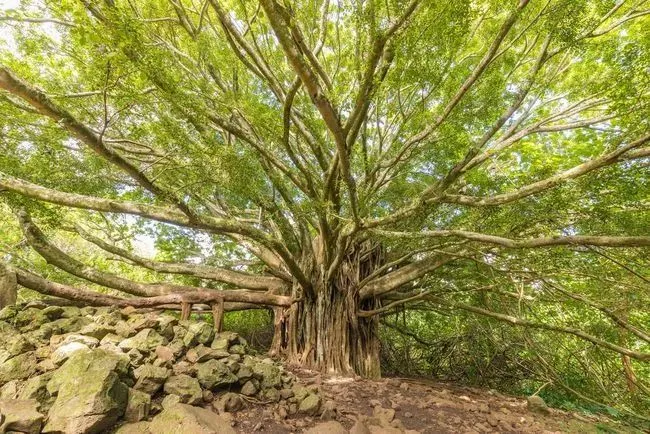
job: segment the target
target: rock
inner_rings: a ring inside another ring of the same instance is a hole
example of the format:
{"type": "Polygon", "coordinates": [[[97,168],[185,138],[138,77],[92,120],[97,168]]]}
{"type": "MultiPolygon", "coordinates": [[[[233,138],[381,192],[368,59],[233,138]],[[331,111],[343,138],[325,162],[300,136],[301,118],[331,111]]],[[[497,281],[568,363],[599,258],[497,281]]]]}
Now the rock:
{"type": "Polygon", "coordinates": [[[202,395],[202,396],[204,402],[209,403],[213,401],[214,399],[214,393],[209,390],[203,390],[202,395]]]}
{"type": "Polygon", "coordinates": [[[159,346],[167,344],[167,340],[162,336],[158,334],[155,330],[149,328],[145,328],[132,337],[124,340],[117,346],[123,349],[128,350],[135,349],[141,352],[152,352],[159,346]]]}
{"type": "Polygon", "coordinates": [[[259,394],[261,399],[265,401],[272,402],[279,402],[280,400],[280,393],[278,389],[272,388],[268,388],[266,389],[262,389],[259,394]]]}
{"type": "Polygon", "coordinates": [[[121,321],[116,324],[115,328],[115,332],[116,334],[125,338],[130,338],[136,335],[137,331],[129,325],[126,323],[121,321]]]}
{"type": "Polygon", "coordinates": [[[136,348],[132,348],[126,353],[130,360],[132,365],[138,367],[143,364],[145,359],[145,355],[137,349],[136,348]]]}
{"type": "Polygon", "coordinates": [[[236,434],[227,421],[222,417],[212,411],[188,405],[181,404],[177,404],[165,409],[151,421],[148,428],[153,433],[181,433],[204,434],[236,434]]]}
{"type": "Polygon", "coordinates": [[[263,362],[259,362],[254,364],[252,368],[255,377],[260,380],[261,386],[263,388],[280,388],[282,384],[281,377],[281,373],[277,366],[263,362]]]}
{"type": "Polygon", "coordinates": [[[298,408],[298,412],[309,416],[313,416],[317,415],[320,408],[321,398],[317,395],[313,394],[309,394],[300,402],[298,408]]]}
{"type": "Polygon", "coordinates": [[[281,399],[286,400],[291,398],[295,395],[294,394],[293,390],[285,388],[280,390],[280,395],[281,399]]]}
{"type": "Polygon", "coordinates": [[[81,343],[85,345],[90,348],[96,348],[99,344],[99,339],[90,336],[86,336],[81,334],[69,334],[65,336],[62,342],[63,345],[70,343],[76,342],[81,343]]]}
{"type": "Polygon", "coordinates": [[[37,360],[33,352],[27,352],[15,356],[7,360],[0,364],[0,384],[4,384],[9,381],[14,380],[20,380],[28,378],[35,374],[37,371],[37,360]]]}
{"type": "Polygon", "coordinates": [[[170,348],[167,346],[161,346],[163,345],[156,347],[155,352],[156,356],[161,360],[167,362],[173,362],[175,359],[174,351],[170,348]]]}
{"type": "Polygon", "coordinates": [[[205,344],[213,340],[214,334],[214,328],[212,325],[205,322],[193,322],[187,327],[187,332],[183,338],[184,344],[188,347],[196,345],[198,343],[205,344]]]}
{"type": "Polygon", "coordinates": [[[57,320],[57,319],[61,318],[62,314],[63,314],[64,310],[62,307],[58,306],[48,306],[42,310],[42,313],[51,321],[57,320]]]}
{"type": "Polygon", "coordinates": [[[246,350],[244,346],[243,345],[235,344],[230,347],[228,351],[233,354],[243,355],[246,354],[246,350]]]}
{"type": "Polygon", "coordinates": [[[253,371],[250,367],[245,365],[241,365],[236,374],[238,378],[240,383],[244,383],[252,378],[253,378],[253,371]]]}
{"type": "Polygon", "coordinates": [[[328,421],[330,422],[325,422],[317,424],[317,425],[310,429],[305,431],[304,434],[348,434],[348,430],[343,427],[339,422],[333,421],[328,421]]]}
{"type": "Polygon", "coordinates": [[[295,386],[291,389],[297,401],[300,402],[307,397],[310,393],[309,389],[301,385],[293,385],[295,386]]]}
{"type": "Polygon", "coordinates": [[[213,406],[221,412],[236,412],[240,410],[244,407],[244,402],[242,397],[235,393],[229,392],[220,396],[217,401],[213,402],[213,406]]]}
{"type": "Polygon", "coordinates": [[[38,403],[38,411],[47,412],[54,401],[54,397],[51,396],[47,389],[47,385],[52,376],[51,372],[43,375],[36,376],[29,379],[25,382],[22,389],[18,395],[18,399],[27,400],[36,400],[38,403]]]}
{"type": "Polygon", "coordinates": [[[36,400],[12,400],[0,400],[0,429],[0,433],[11,432],[13,431],[22,433],[37,434],[41,432],[41,428],[43,423],[44,417],[41,413],[37,411],[38,403],[36,400]]]}
{"type": "Polygon", "coordinates": [[[150,364],[144,364],[133,371],[135,377],[137,381],[134,387],[136,389],[151,395],[157,392],[162,386],[170,375],[169,369],[162,367],[157,367],[150,364]]]}
{"type": "Polygon", "coordinates": [[[209,348],[202,345],[199,345],[187,351],[186,356],[187,360],[193,363],[199,363],[214,359],[223,359],[229,357],[230,353],[228,351],[216,349],[209,348]]]}
{"type": "Polygon", "coordinates": [[[201,385],[202,386],[207,389],[214,389],[236,383],[238,379],[228,368],[225,364],[217,360],[210,360],[206,362],[198,364],[197,377],[201,385]]]}
{"type": "Polygon", "coordinates": [[[79,332],[80,334],[95,338],[100,340],[104,339],[107,335],[115,333],[115,328],[108,325],[95,323],[91,323],[81,328],[79,332]]]}
{"type": "Polygon", "coordinates": [[[255,383],[254,381],[249,380],[243,385],[241,389],[241,393],[246,396],[254,396],[258,391],[258,387],[255,383]]]}
{"type": "Polygon", "coordinates": [[[103,432],[114,425],[117,420],[124,412],[127,403],[128,389],[120,380],[120,375],[125,375],[128,368],[128,357],[101,349],[75,352],[53,375],[46,388],[50,394],[57,394],[56,400],[49,411],[47,423],[43,429],[43,433],[52,433],[65,432],[91,434],[103,432]]]}
{"type": "Polygon", "coordinates": [[[335,420],[337,415],[337,409],[336,405],[334,401],[328,400],[323,403],[321,407],[321,417],[320,415],[321,420],[335,420]]]}
{"type": "Polygon", "coordinates": [[[129,388],[128,393],[127,403],[124,415],[124,420],[131,422],[138,422],[147,418],[149,414],[151,403],[151,398],[148,394],[132,388],[129,388]]]}
{"type": "Polygon", "coordinates": [[[61,365],[68,360],[70,356],[77,352],[84,351],[90,351],[90,348],[84,344],[80,342],[70,342],[60,345],[52,354],[50,360],[57,366],[61,365]]]}
{"type": "Polygon", "coordinates": [[[178,395],[182,403],[185,403],[193,405],[199,404],[202,400],[202,393],[201,388],[197,379],[184,375],[176,375],[168,378],[164,385],[164,389],[165,393],[178,395]]]}
{"type": "Polygon", "coordinates": [[[350,434],[372,434],[368,427],[362,423],[363,422],[357,420],[356,422],[351,429],[349,433],[350,434]]]}
{"type": "Polygon", "coordinates": [[[161,403],[163,409],[166,409],[181,402],[181,398],[177,395],[173,394],[170,394],[165,396],[161,403]]]}
{"type": "Polygon", "coordinates": [[[42,325],[49,321],[48,317],[44,315],[41,309],[33,308],[27,308],[19,311],[14,318],[13,321],[14,326],[18,327],[23,331],[27,331],[34,330],[38,328],[42,325]]]}
{"type": "Polygon", "coordinates": [[[383,422],[382,425],[386,425],[393,421],[395,417],[395,410],[391,408],[387,409],[380,406],[375,406],[373,412],[373,416],[383,422]]]}
{"type": "Polygon", "coordinates": [[[7,321],[13,319],[18,312],[20,308],[16,305],[14,304],[10,304],[0,309],[0,321],[7,321]]]}
{"type": "Polygon", "coordinates": [[[22,387],[22,382],[18,380],[11,380],[1,387],[0,388],[0,399],[16,399],[22,387]]]}
{"type": "Polygon", "coordinates": [[[114,434],[153,434],[149,429],[149,422],[138,422],[136,423],[130,423],[120,426],[114,434]]]}
{"type": "Polygon", "coordinates": [[[216,349],[228,350],[229,346],[235,342],[239,342],[239,338],[237,334],[232,332],[222,332],[215,335],[214,339],[211,344],[211,348],[216,349]]]}
{"type": "Polygon", "coordinates": [[[189,362],[185,361],[175,363],[172,367],[172,369],[175,375],[179,375],[183,374],[188,375],[195,375],[197,370],[196,365],[190,364],[189,362]]]}
{"type": "Polygon", "coordinates": [[[527,408],[529,411],[544,414],[550,413],[550,409],[547,406],[544,400],[540,396],[534,395],[527,397],[527,408]]]}
{"type": "Polygon", "coordinates": [[[23,353],[34,349],[33,345],[28,342],[25,337],[21,335],[19,331],[7,323],[0,321],[0,364],[1,364],[13,357],[23,353]]]}
{"type": "Polygon", "coordinates": [[[123,337],[113,333],[110,333],[106,335],[100,340],[100,346],[112,345],[117,346],[118,346],[121,341],[122,341],[123,337]]]}
{"type": "Polygon", "coordinates": [[[174,336],[174,329],[173,331],[174,326],[178,324],[178,319],[170,315],[166,315],[162,314],[156,318],[157,322],[156,329],[161,335],[168,339],[172,339],[174,336]]]}
{"type": "Polygon", "coordinates": [[[61,314],[61,318],[73,318],[81,316],[81,309],[75,306],[64,306],[66,307],[62,307],[63,311],[61,314]]]}

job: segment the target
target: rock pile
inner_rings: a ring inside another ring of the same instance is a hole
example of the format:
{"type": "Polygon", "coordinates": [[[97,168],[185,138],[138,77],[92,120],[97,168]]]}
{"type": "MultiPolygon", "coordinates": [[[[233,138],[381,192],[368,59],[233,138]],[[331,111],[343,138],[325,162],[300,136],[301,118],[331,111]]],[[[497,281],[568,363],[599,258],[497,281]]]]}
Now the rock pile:
{"type": "Polygon", "coordinates": [[[0,432],[43,433],[97,433],[115,430],[119,433],[234,433],[223,414],[240,410],[250,403],[282,403],[288,414],[318,415],[321,411],[321,398],[315,389],[301,386],[292,375],[272,360],[254,355],[243,338],[232,332],[214,333],[213,325],[199,321],[181,321],[170,313],[139,313],[132,309],[44,306],[34,303],[18,307],[12,306],[0,310],[0,432]]]}

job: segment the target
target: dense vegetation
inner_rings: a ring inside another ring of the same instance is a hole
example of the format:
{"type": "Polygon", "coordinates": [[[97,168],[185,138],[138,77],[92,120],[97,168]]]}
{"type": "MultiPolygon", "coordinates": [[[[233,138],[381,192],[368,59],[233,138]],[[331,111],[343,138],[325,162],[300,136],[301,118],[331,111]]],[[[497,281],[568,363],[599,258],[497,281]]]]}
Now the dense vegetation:
{"type": "Polygon", "coordinates": [[[642,414],[650,409],[650,233],[650,9],[647,1],[604,0],[316,1],[179,0],[79,2],[67,1],[23,1],[0,16],[0,245],[7,270],[16,276],[23,298],[47,295],[93,304],[190,306],[207,305],[232,311],[225,320],[244,328],[266,325],[272,352],[304,365],[336,372],[376,376],[383,372],[431,376],[543,396],[566,405],[569,396],[595,408],[642,414]]]}

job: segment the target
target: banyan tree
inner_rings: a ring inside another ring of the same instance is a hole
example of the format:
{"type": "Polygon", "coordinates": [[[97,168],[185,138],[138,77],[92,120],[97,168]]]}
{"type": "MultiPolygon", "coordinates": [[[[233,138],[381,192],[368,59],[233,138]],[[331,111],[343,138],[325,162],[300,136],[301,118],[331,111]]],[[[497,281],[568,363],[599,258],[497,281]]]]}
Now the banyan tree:
{"type": "Polygon", "coordinates": [[[648,333],[642,327],[650,302],[646,276],[650,220],[648,209],[650,141],[650,22],[647,2],[596,0],[463,0],[451,2],[424,0],[264,0],[44,1],[2,11],[0,26],[0,213],[6,227],[20,228],[20,242],[3,248],[3,287],[7,295],[13,284],[74,303],[180,309],[186,317],[193,307],[211,308],[218,324],[223,311],[270,307],[276,320],[272,352],[306,366],[338,373],[379,376],[379,319],[400,310],[464,311],[516,326],[579,339],[634,363],[650,361],[648,333]],[[139,236],[159,246],[173,244],[177,256],[151,256],[131,242],[139,236]],[[563,308],[602,316],[609,329],[585,327],[563,308]],[[35,268],[20,255],[36,251],[49,265],[35,268]],[[97,260],[100,251],[117,266],[109,268],[97,260]]]}

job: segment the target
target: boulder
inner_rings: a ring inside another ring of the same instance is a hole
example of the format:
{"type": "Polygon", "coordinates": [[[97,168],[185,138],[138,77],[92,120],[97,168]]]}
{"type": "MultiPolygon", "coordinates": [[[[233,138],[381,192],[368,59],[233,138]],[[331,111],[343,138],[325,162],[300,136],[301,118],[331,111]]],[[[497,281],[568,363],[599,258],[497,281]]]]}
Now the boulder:
{"type": "Polygon", "coordinates": [[[20,380],[28,378],[34,375],[37,371],[37,360],[33,352],[27,352],[15,356],[7,360],[0,364],[0,386],[11,380],[20,380]]]}
{"type": "Polygon", "coordinates": [[[135,349],[141,352],[153,352],[158,346],[167,344],[167,340],[153,329],[145,328],[132,337],[124,340],[118,345],[121,348],[128,351],[129,350],[135,349]]]}
{"type": "Polygon", "coordinates": [[[96,348],[99,344],[99,339],[91,336],[86,336],[82,334],[76,334],[72,333],[65,336],[62,343],[65,344],[76,342],[81,343],[85,345],[90,348],[96,348]]]}
{"type": "Polygon", "coordinates": [[[115,434],[153,434],[149,429],[149,422],[137,422],[135,423],[128,423],[121,426],[115,431],[115,434]]]}
{"type": "Polygon", "coordinates": [[[127,403],[124,416],[124,419],[129,422],[138,422],[147,418],[151,407],[151,398],[149,394],[140,391],[132,388],[129,388],[128,392],[127,403]]]}
{"type": "Polygon", "coordinates": [[[170,375],[169,369],[162,367],[157,367],[150,364],[144,364],[133,371],[135,377],[137,381],[134,387],[136,389],[151,395],[157,392],[162,386],[170,375]]]}
{"type": "Polygon", "coordinates": [[[181,433],[204,434],[234,434],[236,433],[224,418],[212,411],[201,408],[183,404],[176,404],[165,409],[150,422],[148,429],[153,433],[181,433]]]}
{"type": "Polygon", "coordinates": [[[16,399],[22,387],[23,382],[18,380],[12,380],[0,387],[0,399],[16,399]]]}
{"type": "Polygon", "coordinates": [[[93,322],[81,328],[79,332],[80,334],[95,338],[100,340],[104,339],[107,335],[115,333],[115,327],[109,325],[93,322]]]}
{"type": "Polygon", "coordinates": [[[18,312],[14,318],[13,321],[14,326],[18,327],[23,331],[27,331],[34,330],[38,328],[49,321],[48,317],[44,315],[41,309],[33,308],[29,308],[27,309],[23,309],[18,312]]]}
{"type": "Polygon", "coordinates": [[[205,322],[194,322],[189,324],[187,328],[187,332],[183,338],[184,345],[188,347],[196,345],[197,343],[202,344],[206,344],[213,340],[214,334],[214,326],[205,322]]]}
{"type": "Polygon", "coordinates": [[[42,310],[42,313],[51,321],[57,320],[57,319],[61,318],[62,314],[63,314],[64,310],[62,307],[58,306],[48,306],[42,310]]]}
{"type": "Polygon", "coordinates": [[[32,434],[37,434],[41,432],[44,416],[37,410],[38,406],[38,402],[34,400],[0,400],[0,433],[11,432],[16,432],[32,434]]]}
{"type": "Polygon", "coordinates": [[[304,434],[348,434],[348,430],[345,428],[339,422],[333,421],[328,422],[320,423],[310,429],[305,431],[304,434]]]}
{"type": "Polygon", "coordinates": [[[24,336],[21,335],[20,332],[9,324],[5,322],[0,321],[0,364],[20,354],[34,349],[33,345],[27,341],[24,336]]]}
{"type": "Polygon", "coordinates": [[[244,400],[236,393],[229,392],[220,396],[217,401],[213,402],[213,406],[219,410],[219,412],[236,412],[244,408],[244,400]]]}
{"type": "Polygon", "coordinates": [[[228,351],[219,349],[214,349],[201,345],[199,345],[187,351],[186,356],[187,360],[193,363],[199,363],[214,359],[222,359],[227,358],[231,355],[228,351]]]}
{"type": "Polygon", "coordinates": [[[162,408],[165,409],[182,402],[179,396],[174,394],[169,394],[164,397],[161,403],[162,408]]]}
{"type": "Polygon", "coordinates": [[[280,388],[282,384],[281,373],[278,367],[273,364],[271,364],[264,362],[259,362],[254,364],[252,368],[254,376],[260,381],[262,388],[280,388]]]}
{"type": "Polygon", "coordinates": [[[125,355],[121,355],[102,349],[95,349],[74,353],[53,375],[47,385],[48,393],[58,395],[48,414],[48,420],[42,432],[50,433],[68,432],[72,433],[89,434],[105,432],[123,415],[126,407],[128,395],[128,389],[120,380],[120,375],[125,375],[128,368],[128,359],[125,355]]]}
{"type": "Polygon", "coordinates": [[[80,342],[71,342],[64,344],[60,345],[51,355],[50,360],[57,366],[61,365],[68,360],[70,356],[77,352],[84,351],[90,351],[90,348],[86,345],[80,342]]]}
{"type": "Polygon", "coordinates": [[[532,412],[540,413],[541,414],[546,414],[550,413],[550,410],[547,406],[543,398],[536,395],[531,396],[527,397],[527,409],[532,412]]]}
{"type": "Polygon", "coordinates": [[[239,382],[237,376],[232,373],[226,364],[217,360],[210,360],[204,363],[197,364],[197,377],[201,385],[202,386],[207,389],[215,389],[239,382]]]}
{"type": "Polygon", "coordinates": [[[318,395],[314,394],[309,394],[299,403],[298,410],[299,413],[310,416],[314,416],[318,414],[320,407],[321,403],[321,399],[318,395]]]}
{"type": "Polygon", "coordinates": [[[202,391],[198,380],[187,375],[176,375],[168,378],[164,385],[164,389],[165,393],[178,395],[182,403],[190,404],[193,405],[200,404],[202,400],[202,391]]]}
{"type": "Polygon", "coordinates": [[[243,385],[241,389],[241,393],[246,396],[253,396],[257,393],[259,388],[256,384],[256,380],[249,380],[243,385]]]}
{"type": "Polygon", "coordinates": [[[47,390],[47,385],[52,376],[52,373],[47,373],[27,379],[18,395],[18,399],[27,400],[36,400],[39,405],[38,409],[43,412],[47,412],[54,401],[54,399],[47,390]]]}
{"type": "Polygon", "coordinates": [[[244,365],[240,365],[240,366],[236,374],[240,382],[240,383],[244,383],[249,380],[253,378],[253,371],[251,367],[249,366],[244,365]]]}

